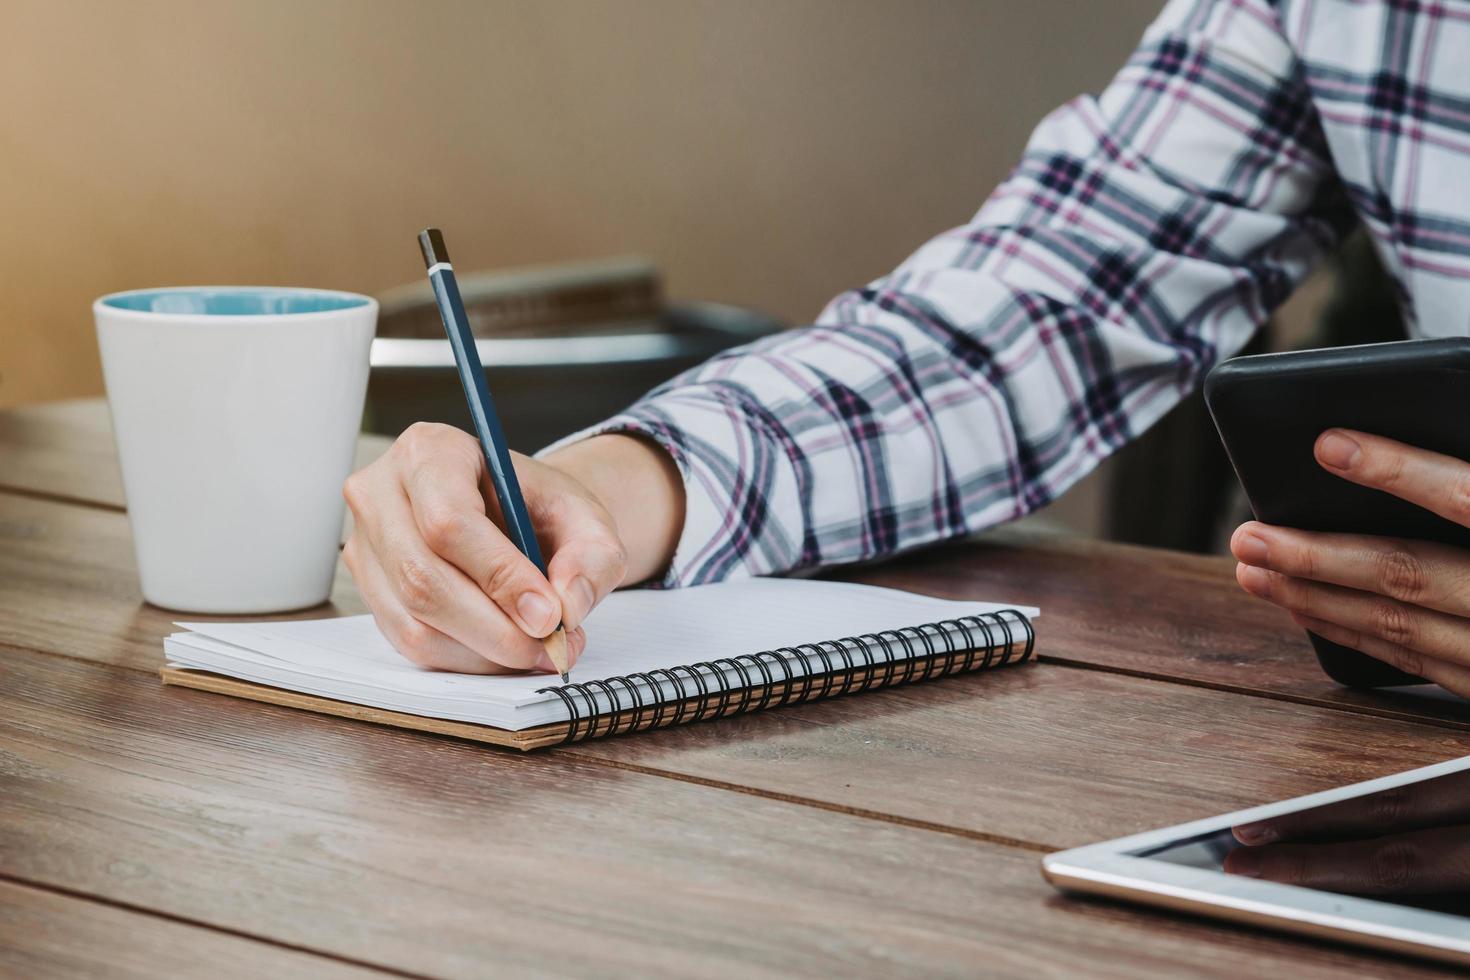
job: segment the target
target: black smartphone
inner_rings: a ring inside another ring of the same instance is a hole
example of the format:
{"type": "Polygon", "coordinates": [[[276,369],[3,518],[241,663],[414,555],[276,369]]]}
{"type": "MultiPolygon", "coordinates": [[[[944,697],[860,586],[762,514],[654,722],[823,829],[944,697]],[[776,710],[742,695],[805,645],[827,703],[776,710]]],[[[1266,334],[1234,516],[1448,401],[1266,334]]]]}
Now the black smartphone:
{"type": "MultiPolygon", "coordinates": [[[[1367,534],[1438,542],[1470,549],[1470,530],[1382,491],[1362,487],[1330,474],[1315,461],[1313,448],[1318,435],[1328,428],[1343,426],[1470,461],[1470,338],[1446,338],[1239,357],[1225,361],[1212,369],[1205,382],[1205,399],[1227,453],[1257,518],[1266,523],[1315,531],[1367,534]]],[[[1376,687],[1425,682],[1359,652],[1308,633],[1322,668],[1333,680],[1351,687],[1376,687]]]]}

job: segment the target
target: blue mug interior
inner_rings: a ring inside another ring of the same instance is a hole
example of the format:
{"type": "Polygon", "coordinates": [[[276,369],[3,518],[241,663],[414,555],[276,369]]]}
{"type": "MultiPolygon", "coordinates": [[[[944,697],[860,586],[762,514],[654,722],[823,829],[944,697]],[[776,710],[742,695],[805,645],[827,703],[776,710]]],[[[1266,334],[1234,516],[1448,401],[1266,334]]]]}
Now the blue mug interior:
{"type": "Polygon", "coordinates": [[[364,306],[370,301],[364,297],[327,291],[273,287],[185,287],[135,291],[104,297],[103,305],[125,310],[165,314],[228,316],[302,314],[335,311],[364,306]]]}

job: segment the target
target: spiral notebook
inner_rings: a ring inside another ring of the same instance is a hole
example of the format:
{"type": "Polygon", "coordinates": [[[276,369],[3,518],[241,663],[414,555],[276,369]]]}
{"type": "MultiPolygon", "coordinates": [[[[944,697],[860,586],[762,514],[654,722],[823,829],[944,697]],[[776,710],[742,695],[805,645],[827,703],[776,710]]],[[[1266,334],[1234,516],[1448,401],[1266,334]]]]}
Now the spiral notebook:
{"type": "Polygon", "coordinates": [[[397,654],[369,616],[286,622],[188,623],[165,640],[164,682],[299,708],[529,749],[704,720],[1031,660],[1036,609],[941,599],[871,586],[797,579],[756,579],[676,590],[638,590],[614,593],[586,621],[589,643],[566,686],[550,675],[478,676],[431,671],[414,666],[397,654]]]}

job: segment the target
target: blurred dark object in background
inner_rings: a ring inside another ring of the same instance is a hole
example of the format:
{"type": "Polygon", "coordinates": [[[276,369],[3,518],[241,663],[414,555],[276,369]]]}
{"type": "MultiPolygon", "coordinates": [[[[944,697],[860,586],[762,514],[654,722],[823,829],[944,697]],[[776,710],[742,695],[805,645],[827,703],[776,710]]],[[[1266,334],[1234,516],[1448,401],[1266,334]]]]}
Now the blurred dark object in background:
{"type": "MultiPolygon", "coordinates": [[[[462,275],[459,280],[464,302],[500,415],[516,449],[530,452],[618,412],[655,385],[721,351],[783,329],[782,322],[757,312],[715,303],[664,301],[656,267],[643,259],[623,258],[512,271],[462,275]]],[[[372,353],[366,417],[367,430],[394,436],[417,420],[444,422],[473,431],[451,352],[428,282],[399,288],[380,296],[382,307],[372,353]]]]}
{"type": "MultiPolygon", "coordinates": [[[[1194,393],[1139,439],[1119,451],[1108,499],[1107,536],[1116,541],[1199,552],[1220,552],[1226,545],[1232,529],[1251,516],[1200,393],[1194,393]]],[[[1365,233],[1352,235],[1329,263],[1334,289],[1311,336],[1292,346],[1296,349],[1342,346],[1405,339],[1406,333],[1392,280],[1383,269],[1365,233]]],[[[1278,349],[1277,334],[1269,321],[1241,354],[1260,353],[1278,349]]]]}
{"type": "Polygon", "coordinates": [[[1360,231],[1349,239],[1331,262],[1335,288],[1333,295],[1325,309],[1319,327],[1319,335],[1311,346],[1320,347],[1353,345],[1406,339],[1407,333],[1394,281],[1383,268],[1368,236],[1360,231]]]}
{"type": "MultiPolygon", "coordinates": [[[[1218,528],[1225,515],[1235,508],[1235,478],[1200,392],[1194,392],[1144,434],[1119,451],[1108,493],[1106,535],[1115,541],[1198,552],[1217,551],[1218,528]]],[[[1268,322],[1240,353],[1257,354],[1271,350],[1272,325],[1268,322]]]]}

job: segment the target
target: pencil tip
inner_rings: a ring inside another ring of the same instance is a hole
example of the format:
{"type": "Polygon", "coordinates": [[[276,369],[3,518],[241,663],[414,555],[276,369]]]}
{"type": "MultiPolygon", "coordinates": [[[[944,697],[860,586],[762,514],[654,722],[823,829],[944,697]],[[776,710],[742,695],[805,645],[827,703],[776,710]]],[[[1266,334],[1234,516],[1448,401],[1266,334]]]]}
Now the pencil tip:
{"type": "Polygon", "coordinates": [[[558,625],[557,629],[543,639],[543,647],[550,667],[562,676],[564,682],[568,680],[571,664],[566,633],[563,626],[558,625]]]}
{"type": "Polygon", "coordinates": [[[563,684],[569,683],[569,672],[562,672],[560,676],[563,684]]]}

